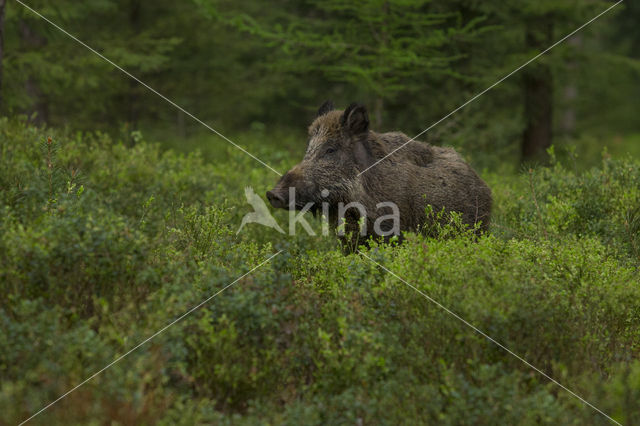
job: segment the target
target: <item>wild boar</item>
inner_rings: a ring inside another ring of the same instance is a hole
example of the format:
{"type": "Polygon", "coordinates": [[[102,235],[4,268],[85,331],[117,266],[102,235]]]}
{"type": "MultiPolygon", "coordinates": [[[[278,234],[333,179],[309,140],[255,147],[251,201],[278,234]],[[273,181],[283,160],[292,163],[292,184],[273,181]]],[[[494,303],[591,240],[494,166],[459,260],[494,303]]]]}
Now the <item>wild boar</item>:
{"type": "Polygon", "coordinates": [[[401,132],[380,133],[370,130],[366,107],[353,103],[343,111],[334,109],[332,103],[327,101],[319,108],[317,117],[308,128],[309,137],[305,155],[301,162],[286,173],[266,196],[274,208],[301,209],[306,207],[315,214],[325,205],[324,213],[334,229],[344,222],[344,233],[361,233],[362,237],[379,236],[386,238],[407,231],[421,231],[432,217],[426,214],[427,205],[431,205],[434,211],[459,212],[464,223],[470,226],[479,223],[480,231],[486,231],[490,222],[492,197],[488,186],[454,149],[434,146],[424,142],[412,141],[401,147],[411,139],[401,132]]]}

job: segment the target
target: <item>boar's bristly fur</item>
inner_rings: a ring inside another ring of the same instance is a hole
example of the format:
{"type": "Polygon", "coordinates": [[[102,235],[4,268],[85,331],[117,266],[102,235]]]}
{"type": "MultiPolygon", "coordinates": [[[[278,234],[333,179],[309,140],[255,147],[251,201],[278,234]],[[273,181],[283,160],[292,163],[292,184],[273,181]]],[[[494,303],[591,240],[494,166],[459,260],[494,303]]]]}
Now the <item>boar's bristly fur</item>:
{"type": "MultiPolygon", "coordinates": [[[[391,202],[397,204],[399,211],[400,231],[413,231],[421,229],[428,219],[425,210],[427,205],[431,205],[434,211],[459,212],[464,223],[472,226],[479,221],[481,230],[487,230],[490,220],[492,199],[490,189],[471,167],[451,148],[437,147],[424,142],[412,141],[386,158],[384,157],[410,140],[405,134],[398,132],[380,133],[370,130],[367,110],[363,105],[351,104],[343,111],[333,109],[333,103],[325,102],[318,111],[318,115],[308,129],[309,138],[305,155],[301,162],[285,174],[267,196],[274,207],[289,209],[289,187],[295,188],[295,207],[300,208],[311,201],[318,210],[323,202],[329,204],[329,220],[332,226],[338,226],[341,219],[337,217],[339,203],[359,202],[367,211],[366,223],[368,235],[375,235],[373,224],[376,218],[390,214],[390,209],[378,209],[377,205],[382,202],[391,202]]],[[[359,212],[355,209],[349,209],[345,216],[347,233],[358,229],[359,212]]]]}

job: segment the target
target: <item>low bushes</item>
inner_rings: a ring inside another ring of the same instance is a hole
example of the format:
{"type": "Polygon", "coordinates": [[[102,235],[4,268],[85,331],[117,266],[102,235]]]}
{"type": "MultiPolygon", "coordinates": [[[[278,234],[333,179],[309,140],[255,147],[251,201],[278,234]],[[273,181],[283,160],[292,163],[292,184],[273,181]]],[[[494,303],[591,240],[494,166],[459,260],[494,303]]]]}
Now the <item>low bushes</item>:
{"type": "Polygon", "coordinates": [[[640,307],[639,240],[640,162],[605,158],[601,167],[579,174],[558,163],[509,178],[487,174],[497,202],[491,233],[479,238],[454,225],[443,230],[447,238],[410,235],[401,246],[372,244],[360,254],[343,256],[333,237],[284,236],[252,224],[236,236],[241,216],[249,210],[241,196],[245,185],[253,185],[258,194],[273,182],[273,175],[248,160],[215,165],[202,162],[196,153],[186,157],[143,142],[130,148],[101,134],[69,135],[7,119],[0,122],[0,292],[0,379],[0,412],[8,424],[23,420],[278,251],[284,251],[35,418],[44,425],[94,422],[182,424],[207,423],[230,424],[394,424],[398,423],[455,424],[606,424],[608,420],[453,316],[453,312],[624,424],[640,423],[640,307]],[[389,269],[415,288],[396,278],[369,258],[389,269]]]}

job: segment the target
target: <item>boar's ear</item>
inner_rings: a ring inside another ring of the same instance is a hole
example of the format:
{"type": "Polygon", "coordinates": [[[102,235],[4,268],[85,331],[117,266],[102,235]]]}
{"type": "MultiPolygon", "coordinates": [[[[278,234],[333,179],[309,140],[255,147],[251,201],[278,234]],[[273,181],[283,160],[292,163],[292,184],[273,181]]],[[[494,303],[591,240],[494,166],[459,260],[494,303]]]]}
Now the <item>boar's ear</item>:
{"type": "Polygon", "coordinates": [[[345,110],[341,118],[341,124],[343,128],[353,135],[361,134],[367,132],[369,128],[369,120],[366,108],[363,106],[356,103],[351,103],[345,110]]]}
{"type": "Polygon", "coordinates": [[[364,140],[359,140],[355,142],[353,148],[354,158],[357,166],[360,171],[366,170],[368,168],[375,162],[375,159],[368,141],[364,140]]]}
{"type": "Polygon", "coordinates": [[[330,100],[326,100],[319,108],[317,114],[318,117],[322,116],[335,109],[333,102],[330,100]]]}

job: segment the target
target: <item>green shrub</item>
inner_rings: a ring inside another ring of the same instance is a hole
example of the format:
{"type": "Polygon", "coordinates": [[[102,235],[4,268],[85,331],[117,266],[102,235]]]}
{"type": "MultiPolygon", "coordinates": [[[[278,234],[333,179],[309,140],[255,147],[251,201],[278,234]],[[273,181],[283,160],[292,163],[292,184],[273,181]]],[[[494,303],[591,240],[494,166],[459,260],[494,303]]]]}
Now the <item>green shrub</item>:
{"type": "MultiPolygon", "coordinates": [[[[486,174],[496,199],[490,234],[478,236],[455,221],[442,221],[423,235],[408,234],[402,245],[372,243],[345,257],[335,238],[300,234],[292,238],[255,224],[236,234],[242,215],[248,211],[242,192],[248,184],[261,194],[274,180],[273,173],[227,150],[222,156],[235,162],[210,164],[197,153],[183,155],[140,141],[132,148],[99,133],[70,135],[50,129],[34,128],[17,119],[0,121],[0,311],[0,373],[0,411],[6,423],[23,420],[223,288],[279,250],[284,251],[35,418],[43,424],[113,423],[118,424],[496,424],[607,424],[605,418],[451,315],[452,311],[624,424],[640,422],[640,283],[638,246],[640,241],[640,161],[604,157],[601,167],[580,172],[557,163],[512,177],[486,174]],[[382,264],[415,288],[410,287],[367,258],[382,264]]],[[[294,159],[262,148],[261,155],[277,160],[283,171],[294,159]]],[[[276,219],[285,224],[285,212],[277,212],[276,219]]]]}

